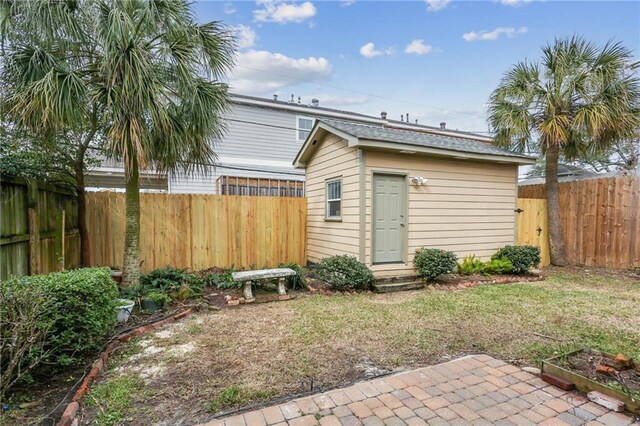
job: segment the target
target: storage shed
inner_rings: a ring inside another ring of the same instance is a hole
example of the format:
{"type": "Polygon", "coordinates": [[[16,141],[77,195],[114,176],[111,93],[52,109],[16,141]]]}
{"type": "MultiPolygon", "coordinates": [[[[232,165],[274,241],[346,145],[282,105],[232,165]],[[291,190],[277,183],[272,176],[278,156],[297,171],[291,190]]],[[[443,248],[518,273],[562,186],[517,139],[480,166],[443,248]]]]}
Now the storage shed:
{"type": "Polygon", "coordinates": [[[317,121],[293,162],[296,167],[305,168],[308,203],[307,246],[308,260],[314,262],[336,254],[353,255],[369,266],[377,277],[414,276],[412,261],[416,249],[423,247],[439,248],[454,251],[460,258],[471,253],[486,261],[499,247],[514,243],[518,172],[518,165],[534,163],[536,159],[496,147],[488,138],[462,132],[440,131],[422,126],[411,128],[322,119],[317,121]]]}

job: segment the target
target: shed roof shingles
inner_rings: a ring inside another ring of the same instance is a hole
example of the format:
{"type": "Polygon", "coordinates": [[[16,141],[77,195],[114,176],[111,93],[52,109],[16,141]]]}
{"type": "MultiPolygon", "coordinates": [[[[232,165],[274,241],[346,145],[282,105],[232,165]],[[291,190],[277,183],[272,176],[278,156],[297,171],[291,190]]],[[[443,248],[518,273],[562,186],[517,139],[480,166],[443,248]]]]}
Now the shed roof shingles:
{"type": "Polygon", "coordinates": [[[398,143],[468,153],[533,159],[533,157],[521,154],[515,153],[488,143],[466,138],[455,137],[418,131],[406,130],[373,125],[326,119],[319,119],[320,122],[357,138],[378,141],[398,143]]]}

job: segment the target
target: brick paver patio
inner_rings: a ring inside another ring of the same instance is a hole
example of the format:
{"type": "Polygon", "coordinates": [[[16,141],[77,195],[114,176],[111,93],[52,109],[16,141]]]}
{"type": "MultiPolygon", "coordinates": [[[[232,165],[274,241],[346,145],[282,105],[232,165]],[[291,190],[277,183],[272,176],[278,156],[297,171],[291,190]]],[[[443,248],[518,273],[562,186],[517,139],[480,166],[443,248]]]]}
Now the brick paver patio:
{"type": "Polygon", "coordinates": [[[441,364],[406,372],[303,398],[286,403],[210,422],[205,426],[242,426],[285,425],[296,426],[319,425],[325,426],[344,425],[508,425],[601,425],[618,426],[637,425],[630,416],[608,411],[574,392],[565,392],[549,385],[537,377],[514,366],[486,355],[472,355],[441,364]]]}

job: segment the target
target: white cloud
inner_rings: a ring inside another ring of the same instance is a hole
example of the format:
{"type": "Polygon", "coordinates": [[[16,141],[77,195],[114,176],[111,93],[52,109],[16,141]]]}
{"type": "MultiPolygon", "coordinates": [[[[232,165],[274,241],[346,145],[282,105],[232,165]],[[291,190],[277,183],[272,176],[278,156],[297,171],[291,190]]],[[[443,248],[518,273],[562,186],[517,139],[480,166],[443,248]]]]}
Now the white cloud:
{"type": "Polygon", "coordinates": [[[232,4],[234,3],[225,3],[223,10],[225,14],[230,14],[228,15],[234,14],[237,12],[237,8],[232,4]]]}
{"type": "Polygon", "coordinates": [[[423,39],[413,39],[406,47],[404,52],[408,54],[423,55],[427,54],[433,51],[433,46],[425,44],[423,39]]]}
{"type": "Polygon", "coordinates": [[[237,47],[242,49],[254,47],[258,37],[255,31],[251,27],[241,24],[236,26],[232,27],[236,40],[237,47]]]}
{"type": "Polygon", "coordinates": [[[389,48],[382,50],[376,49],[375,44],[371,42],[368,42],[360,48],[359,53],[364,57],[368,58],[372,58],[377,56],[388,55],[393,55],[395,52],[393,48],[389,48]]]}
{"type": "Polygon", "coordinates": [[[287,3],[280,0],[260,0],[256,2],[262,7],[253,11],[255,22],[274,22],[282,24],[290,22],[300,23],[315,16],[317,11],[312,2],[308,1],[301,3],[287,3]]]}
{"type": "Polygon", "coordinates": [[[504,35],[510,38],[514,37],[521,34],[525,34],[528,30],[528,28],[523,26],[519,28],[509,27],[499,27],[491,31],[473,31],[463,34],[462,38],[467,42],[480,41],[493,41],[497,40],[500,36],[504,35]]]}
{"type": "Polygon", "coordinates": [[[340,0],[340,6],[343,7],[348,7],[356,3],[356,0],[340,0]]]}
{"type": "Polygon", "coordinates": [[[279,89],[294,85],[324,81],[331,77],[332,69],[330,62],[326,59],[321,57],[292,58],[282,54],[265,51],[250,50],[246,52],[242,52],[237,55],[236,66],[229,83],[232,91],[249,94],[268,95],[279,89]]]}
{"type": "Polygon", "coordinates": [[[532,0],[499,0],[502,5],[516,7],[532,2],[532,0]]]}
{"type": "Polygon", "coordinates": [[[436,12],[445,9],[451,1],[452,0],[424,0],[427,4],[427,10],[432,12],[436,12]]]}

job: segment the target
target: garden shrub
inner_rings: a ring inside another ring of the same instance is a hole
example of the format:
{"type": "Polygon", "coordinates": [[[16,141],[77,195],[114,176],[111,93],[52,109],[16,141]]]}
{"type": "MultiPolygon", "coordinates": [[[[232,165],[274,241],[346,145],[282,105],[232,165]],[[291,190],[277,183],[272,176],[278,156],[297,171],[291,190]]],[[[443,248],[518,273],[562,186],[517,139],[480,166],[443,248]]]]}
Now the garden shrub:
{"type": "Polygon", "coordinates": [[[46,342],[53,325],[50,316],[51,304],[45,293],[43,288],[31,285],[29,279],[26,277],[7,280],[0,283],[0,401],[4,401],[3,397],[11,386],[18,381],[25,378],[47,355],[46,342]]]}
{"type": "Polygon", "coordinates": [[[76,355],[99,349],[113,329],[116,322],[116,313],[115,308],[117,304],[118,290],[116,283],[112,280],[110,270],[106,268],[87,268],[54,273],[43,276],[40,284],[44,286],[47,296],[52,298],[53,302],[51,312],[53,316],[54,331],[49,341],[58,360],[65,359],[70,363],[74,362],[76,355]]]}
{"type": "Polygon", "coordinates": [[[476,258],[474,254],[464,257],[462,262],[458,264],[457,270],[459,274],[464,275],[470,275],[480,273],[482,273],[485,264],[481,260],[476,258]]]}
{"type": "Polygon", "coordinates": [[[335,289],[366,289],[374,280],[374,276],[370,269],[364,264],[358,261],[355,257],[347,255],[337,255],[322,259],[318,264],[316,272],[318,278],[325,282],[331,287],[335,289]]]}
{"type": "Polygon", "coordinates": [[[537,267],[540,262],[540,248],[528,245],[507,245],[498,250],[492,257],[492,259],[505,259],[511,262],[512,266],[512,272],[516,274],[522,274],[528,271],[532,267],[537,267]]]}
{"type": "Polygon", "coordinates": [[[440,249],[421,248],[416,251],[413,263],[418,275],[427,280],[432,280],[441,275],[453,272],[457,265],[457,256],[452,252],[440,249]]]}
{"type": "Polygon", "coordinates": [[[483,274],[491,275],[496,274],[507,274],[512,272],[513,266],[509,260],[505,258],[493,259],[487,262],[483,262],[479,259],[475,258],[475,255],[465,256],[462,262],[458,264],[458,273],[462,275],[483,274]]]}
{"type": "Polygon", "coordinates": [[[167,304],[172,300],[184,300],[189,298],[201,296],[203,294],[205,286],[209,285],[211,279],[209,275],[205,276],[200,276],[188,273],[186,269],[168,267],[156,269],[147,274],[142,274],[140,278],[140,284],[129,288],[122,291],[122,296],[126,298],[137,299],[143,299],[147,298],[151,300],[157,299],[167,304]],[[162,293],[165,297],[158,296],[162,293]]]}
{"type": "Polygon", "coordinates": [[[505,258],[500,258],[498,259],[493,259],[483,264],[482,273],[490,275],[495,274],[508,274],[513,272],[513,266],[511,261],[505,258]]]}
{"type": "Polygon", "coordinates": [[[116,322],[116,311],[118,292],[116,283],[112,280],[109,268],[86,268],[21,278],[26,284],[41,289],[48,302],[48,308],[43,320],[52,324],[51,332],[44,347],[50,352],[48,358],[59,366],[69,365],[78,361],[78,357],[90,351],[99,349],[113,329],[116,322]]]}
{"type": "Polygon", "coordinates": [[[140,285],[149,292],[154,291],[159,291],[164,293],[173,298],[185,298],[202,295],[204,288],[204,281],[200,278],[194,275],[187,273],[187,269],[168,267],[156,269],[147,274],[140,275],[140,285]]]}
{"type": "Polygon", "coordinates": [[[306,287],[304,276],[304,271],[302,267],[296,263],[290,263],[286,264],[281,262],[278,266],[280,268],[289,268],[295,271],[297,275],[291,276],[286,278],[286,283],[288,287],[295,290],[297,288],[305,289],[306,287]]]}
{"type": "Polygon", "coordinates": [[[215,284],[217,288],[222,289],[235,288],[239,288],[243,286],[243,283],[234,281],[232,274],[233,271],[230,269],[220,273],[216,274],[212,274],[211,279],[214,284],[215,284]]]}

